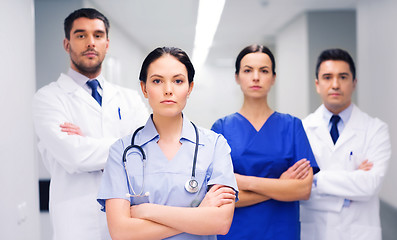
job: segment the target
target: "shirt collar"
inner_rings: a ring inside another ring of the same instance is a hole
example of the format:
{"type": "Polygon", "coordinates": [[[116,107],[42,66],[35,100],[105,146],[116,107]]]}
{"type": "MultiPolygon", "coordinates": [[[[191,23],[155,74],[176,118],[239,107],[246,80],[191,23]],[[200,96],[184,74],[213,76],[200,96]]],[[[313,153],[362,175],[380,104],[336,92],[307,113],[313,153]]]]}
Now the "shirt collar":
{"type": "MultiPolygon", "coordinates": [[[[156,129],[152,119],[153,114],[151,114],[144,127],[140,132],[141,132],[138,138],[138,135],[137,137],[136,144],[143,145],[155,139],[159,139],[159,135],[156,129]]],[[[196,133],[194,128],[192,124],[187,117],[183,116],[183,123],[181,135],[180,139],[183,140],[181,139],[187,140],[195,144],[196,142],[196,133]]]]}
{"type": "MultiPolygon", "coordinates": [[[[67,75],[71,77],[78,85],[84,88],[88,88],[88,86],[86,84],[87,81],[91,79],[80,73],[71,68],[69,68],[67,75]]],[[[102,88],[104,82],[104,78],[102,74],[100,74],[94,79],[97,79],[100,85],[98,85],[102,88]]]]}
{"type": "MultiPolygon", "coordinates": [[[[187,117],[183,116],[183,124],[181,136],[181,139],[184,139],[189,141],[195,144],[196,144],[196,131],[193,125],[193,124],[187,117]]],[[[197,129],[197,135],[198,133],[198,127],[197,129]]]]}
{"type": "MultiPolygon", "coordinates": [[[[350,104],[347,108],[338,114],[340,117],[344,125],[346,125],[351,116],[353,109],[353,104],[350,104]]],[[[323,105],[323,118],[327,125],[329,124],[331,118],[334,114],[331,112],[323,105]]]]}

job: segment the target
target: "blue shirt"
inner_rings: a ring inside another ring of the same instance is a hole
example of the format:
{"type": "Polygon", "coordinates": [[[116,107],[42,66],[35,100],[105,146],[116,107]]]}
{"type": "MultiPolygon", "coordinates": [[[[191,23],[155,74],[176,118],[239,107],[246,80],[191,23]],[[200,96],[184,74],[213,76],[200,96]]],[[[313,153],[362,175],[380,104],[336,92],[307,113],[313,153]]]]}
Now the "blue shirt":
{"type": "MultiPolygon", "coordinates": [[[[67,74],[70,77],[80,86],[91,95],[92,94],[92,90],[86,83],[88,82],[86,81],[93,80],[80,73],[71,68],[69,68],[69,70],[67,74]]],[[[104,78],[102,74],[100,74],[95,78],[93,79],[97,79],[99,83],[99,88],[97,88],[98,93],[102,96],[103,96],[103,92],[102,87],[104,83],[104,78]]]]}
{"type": "MultiPolygon", "coordinates": [[[[197,193],[188,193],[184,187],[186,182],[191,179],[196,138],[194,127],[186,117],[183,118],[183,125],[180,140],[182,145],[177,153],[171,161],[167,159],[158,145],[159,135],[155,127],[151,117],[150,116],[144,128],[138,132],[135,138],[135,144],[141,146],[145,152],[147,159],[145,171],[144,187],[142,184],[143,177],[142,172],[143,168],[141,155],[138,150],[134,149],[129,150],[127,156],[127,168],[133,189],[138,194],[143,186],[143,193],[149,192],[149,197],[127,197],[126,194],[131,192],[127,184],[126,175],[123,164],[122,157],[125,148],[131,144],[131,135],[125,137],[119,140],[111,147],[107,164],[104,171],[98,197],[98,201],[104,208],[106,199],[115,198],[125,199],[130,201],[132,205],[144,202],[171,206],[186,207],[197,207],[207,192],[207,187],[216,184],[229,186],[237,191],[237,186],[233,171],[230,153],[230,148],[223,136],[206,129],[198,128],[199,138],[199,145],[196,169],[196,179],[199,183],[200,189],[197,193]]],[[[171,239],[216,239],[216,236],[198,236],[184,233],[168,238],[171,239]]]]}
{"type": "MultiPolygon", "coordinates": [[[[231,154],[235,173],[245,175],[268,178],[279,178],[284,171],[301,159],[305,158],[309,160],[315,174],[319,170],[300,119],[287,114],[282,114],[275,111],[267,120],[258,132],[245,117],[238,113],[232,114],[216,121],[212,127],[214,131],[224,135],[231,147],[231,154]]],[[[271,199],[270,200],[246,207],[236,208],[231,228],[229,232],[226,236],[218,236],[218,239],[244,239],[279,240],[283,239],[288,240],[293,240],[300,239],[299,205],[299,201],[283,202],[271,199]]]]}
{"type": "MultiPolygon", "coordinates": [[[[338,114],[340,117],[341,118],[337,125],[338,131],[340,136],[344,128],[351,116],[353,108],[353,104],[350,104],[347,108],[338,114]]],[[[330,131],[332,126],[332,124],[330,120],[331,118],[334,114],[327,109],[324,105],[320,105],[323,110],[323,118],[325,122],[325,123],[328,127],[328,131],[330,131]]]]}

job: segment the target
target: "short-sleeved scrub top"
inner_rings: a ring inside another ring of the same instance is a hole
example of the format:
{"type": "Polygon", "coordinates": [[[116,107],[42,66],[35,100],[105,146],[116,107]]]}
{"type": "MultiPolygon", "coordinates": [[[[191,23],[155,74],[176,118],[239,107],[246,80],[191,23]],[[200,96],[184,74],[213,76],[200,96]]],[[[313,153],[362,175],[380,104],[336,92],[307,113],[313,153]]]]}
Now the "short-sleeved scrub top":
{"type": "MultiPolygon", "coordinates": [[[[212,130],[223,135],[227,140],[231,148],[232,159],[235,173],[243,175],[253,176],[267,178],[279,178],[281,174],[299,160],[305,158],[309,160],[315,173],[319,171],[308,140],[300,119],[287,114],[282,114],[275,111],[267,120],[258,132],[245,117],[238,113],[234,113],[216,121],[212,127],[212,130]]],[[[300,238],[299,201],[284,202],[271,199],[251,206],[236,208],[231,228],[228,234],[224,236],[218,236],[218,239],[226,239],[230,240],[237,239],[286,240],[295,240],[300,238]]]]}
{"type": "MultiPolygon", "coordinates": [[[[102,206],[105,212],[105,199],[117,198],[129,200],[133,205],[145,202],[170,206],[187,207],[197,207],[204,197],[209,186],[217,184],[229,186],[238,192],[230,154],[230,148],[223,136],[207,129],[198,128],[199,138],[199,143],[195,176],[201,189],[196,193],[190,193],[185,190],[185,183],[191,179],[196,139],[195,129],[190,121],[184,116],[180,141],[182,145],[172,160],[168,160],[158,145],[159,135],[150,116],[144,128],[137,133],[134,143],[142,147],[147,157],[146,163],[143,193],[149,192],[148,197],[127,197],[126,194],[131,192],[128,185],[122,159],[123,152],[131,143],[132,134],[115,142],[110,149],[108,161],[104,171],[97,200],[102,206]]],[[[126,155],[128,172],[134,191],[138,194],[142,190],[143,172],[142,156],[139,151],[133,148],[126,155]]],[[[216,239],[216,236],[200,236],[182,233],[166,239],[216,239]]]]}

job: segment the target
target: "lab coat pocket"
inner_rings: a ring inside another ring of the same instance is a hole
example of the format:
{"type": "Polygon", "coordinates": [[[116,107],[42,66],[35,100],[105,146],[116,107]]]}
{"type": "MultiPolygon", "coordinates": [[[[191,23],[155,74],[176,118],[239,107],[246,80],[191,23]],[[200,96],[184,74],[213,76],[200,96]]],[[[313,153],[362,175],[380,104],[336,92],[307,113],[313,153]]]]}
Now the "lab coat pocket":
{"type": "Polygon", "coordinates": [[[134,130],[135,132],[135,123],[134,118],[131,112],[124,110],[126,109],[121,109],[119,107],[117,113],[113,114],[117,116],[116,120],[115,120],[117,124],[113,125],[116,126],[119,128],[119,134],[122,136],[133,133],[134,130]]]}
{"type": "Polygon", "coordinates": [[[357,170],[360,165],[365,159],[365,158],[364,154],[362,154],[357,151],[351,151],[350,154],[350,159],[352,166],[353,164],[353,169],[351,170],[357,170]]]}

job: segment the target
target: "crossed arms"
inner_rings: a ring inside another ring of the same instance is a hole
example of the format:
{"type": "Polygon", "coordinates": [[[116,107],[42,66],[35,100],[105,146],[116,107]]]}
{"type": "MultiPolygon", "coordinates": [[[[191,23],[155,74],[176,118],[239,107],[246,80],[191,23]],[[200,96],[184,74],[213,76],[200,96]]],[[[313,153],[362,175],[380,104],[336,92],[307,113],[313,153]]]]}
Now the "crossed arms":
{"type": "Polygon", "coordinates": [[[302,158],[282,174],[279,179],[257,177],[235,174],[239,190],[239,200],[236,204],[236,207],[243,207],[253,205],[270,199],[274,199],[280,201],[294,201],[308,199],[310,195],[313,177],[313,171],[308,160],[302,158]]]}
{"type": "Polygon", "coordinates": [[[198,235],[207,235],[226,234],[229,230],[234,212],[235,202],[235,191],[229,187],[218,185],[213,185],[199,206],[195,208],[185,207],[176,207],[147,203],[131,206],[129,200],[119,199],[110,199],[106,200],[106,209],[108,225],[112,239],[143,239],[147,240],[154,239],[161,239],[176,235],[183,232],[198,235]]]}

